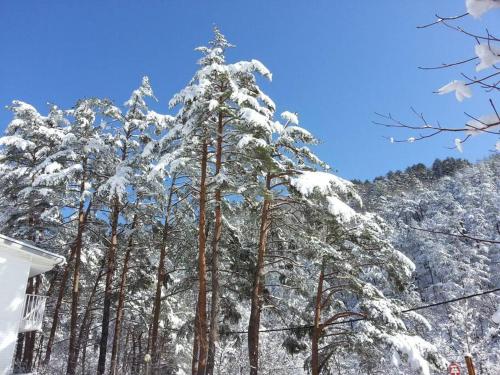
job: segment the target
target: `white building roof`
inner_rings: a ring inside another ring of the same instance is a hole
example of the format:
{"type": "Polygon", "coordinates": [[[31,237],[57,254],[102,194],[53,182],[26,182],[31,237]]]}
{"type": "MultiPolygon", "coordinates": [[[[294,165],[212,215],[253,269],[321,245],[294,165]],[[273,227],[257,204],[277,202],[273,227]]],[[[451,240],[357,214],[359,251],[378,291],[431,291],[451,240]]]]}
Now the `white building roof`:
{"type": "Polygon", "coordinates": [[[31,262],[30,273],[29,278],[45,272],[49,271],[57,265],[66,263],[65,257],[58,255],[37,247],[26,242],[17,240],[4,235],[0,234],[0,252],[5,252],[13,256],[25,259],[31,262]]]}

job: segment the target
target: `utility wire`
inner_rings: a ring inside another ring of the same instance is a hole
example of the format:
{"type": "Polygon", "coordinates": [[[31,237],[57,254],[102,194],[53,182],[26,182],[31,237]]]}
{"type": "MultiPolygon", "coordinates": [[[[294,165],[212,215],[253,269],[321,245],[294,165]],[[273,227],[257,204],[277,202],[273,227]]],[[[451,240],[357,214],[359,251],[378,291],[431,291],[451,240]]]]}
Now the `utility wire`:
{"type": "MultiPolygon", "coordinates": [[[[457,302],[462,300],[466,300],[472,298],[489,294],[499,292],[500,288],[496,288],[491,290],[490,290],[456,298],[439,302],[416,307],[401,311],[401,313],[406,313],[430,308],[438,306],[457,302]]],[[[312,325],[301,325],[303,326],[286,327],[269,329],[259,330],[260,333],[266,333],[284,331],[289,331],[299,329],[310,329],[315,327],[312,325]]],[[[330,326],[351,323],[368,319],[366,318],[355,318],[357,319],[352,319],[328,323],[322,326],[330,326]]],[[[228,331],[226,332],[221,332],[221,335],[229,335],[244,334],[248,334],[248,331],[228,331]]]]}

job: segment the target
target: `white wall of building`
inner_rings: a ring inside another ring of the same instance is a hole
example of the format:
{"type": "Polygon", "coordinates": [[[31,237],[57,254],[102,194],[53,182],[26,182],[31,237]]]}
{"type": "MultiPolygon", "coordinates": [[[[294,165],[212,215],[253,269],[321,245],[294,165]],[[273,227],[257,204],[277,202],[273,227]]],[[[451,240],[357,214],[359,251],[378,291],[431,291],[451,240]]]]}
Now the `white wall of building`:
{"type": "Polygon", "coordinates": [[[0,375],[8,374],[12,361],[16,345],[22,310],[25,298],[25,294],[27,282],[30,271],[30,260],[15,255],[0,245],[0,375]]]}

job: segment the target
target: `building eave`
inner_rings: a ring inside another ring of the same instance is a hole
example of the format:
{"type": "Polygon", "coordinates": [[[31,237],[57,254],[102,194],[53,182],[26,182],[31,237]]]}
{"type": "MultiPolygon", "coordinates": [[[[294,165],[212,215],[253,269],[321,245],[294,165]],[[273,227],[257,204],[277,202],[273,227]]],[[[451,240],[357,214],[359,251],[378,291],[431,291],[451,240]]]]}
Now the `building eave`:
{"type": "Polygon", "coordinates": [[[0,248],[3,248],[8,251],[13,255],[27,259],[33,264],[32,269],[30,273],[30,277],[34,275],[48,271],[58,265],[61,265],[67,263],[65,257],[40,248],[26,242],[14,239],[5,235],[0,234],[0,248]],[[33,267],[35,264],[41,267],[33,267]]]}

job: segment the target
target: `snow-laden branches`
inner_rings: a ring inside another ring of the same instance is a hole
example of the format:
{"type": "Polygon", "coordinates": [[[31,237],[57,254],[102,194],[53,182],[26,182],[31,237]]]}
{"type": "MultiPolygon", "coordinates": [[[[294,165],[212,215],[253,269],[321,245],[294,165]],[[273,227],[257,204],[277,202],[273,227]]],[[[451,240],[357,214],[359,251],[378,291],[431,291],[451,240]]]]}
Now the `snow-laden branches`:
{"type": "MultiPolygon", "coordinates": [[[[449,17],[436,16],[436,20],[418,28],[427,28],[438,25],[442,25],[452,30],[462,34],[476,43],[472,49],[475,56],[430,67],[419,67],[424,70],[435,69],[450,69],[458,67],[468,67],[471,63],[475,63],[475,73],[460,72],[461,77],[443,85],[435,91],[438,95],[453,94],[459,102],[472,98],[475,90],[480,90],[492,96],[488,101],[494,114],[483,116],[475,116],[465,113],[470,120],[466,122],[464,126],[450,127],[444,127],[438,124],[430,124],[426,122],[421,114],[417,114],[422,123],[416,125],[397,120],[390,115],[380,115],[389,122],[374,122],[389,127],[406,129],[419,132],[416,136],[411,136],[405,139],[397,139],[390,137],[391,142],[405,142],[410,143],[429,138],[444,133],[457,133],[458,137],[454,141],[454,146],[459,152],[463,152],[463,143],[469,139],[471,135],[485,134],[498,137],[499,133],[500,117],[496,108],[494,98],[500,91],[500,73],[498,65],[500,61],[500,39],[494,35],[487,29],[483,35],[469,32],[457,23],[469,15],[476,19],[480,19],[486,12],[491,11],[497,13],[500,6],[499,0],[466,0],[467,13],[449,17]]],[[[500,141],[496,141],[495,150],[500,150],[500,141]]]]}

